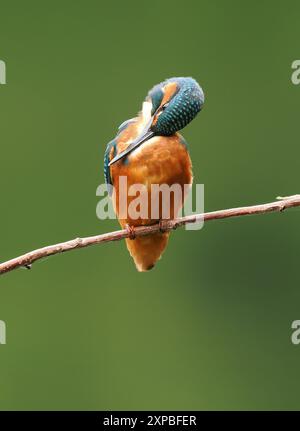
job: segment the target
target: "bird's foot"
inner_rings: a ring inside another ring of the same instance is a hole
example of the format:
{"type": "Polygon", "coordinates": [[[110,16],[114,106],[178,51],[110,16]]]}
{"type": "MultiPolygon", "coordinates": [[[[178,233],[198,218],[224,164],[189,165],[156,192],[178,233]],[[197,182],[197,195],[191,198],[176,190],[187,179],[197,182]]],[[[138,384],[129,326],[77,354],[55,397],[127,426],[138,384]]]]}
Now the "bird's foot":
{"type": "Polygon", "coordinates": [[[126,224],[125,227],[126,231],[127,230],[129,237],[129,239],[134,240],[136,238],[135,229],[134,227],[129,225],[130,224],[126,224]]]}
{"type": "Polygon", "coordinates": [[[164,233],[168,231],[169,230],[168,227],[168,220],[161,220],[163,219],[159,220],[159,229],[161,233],[164,233]]]}

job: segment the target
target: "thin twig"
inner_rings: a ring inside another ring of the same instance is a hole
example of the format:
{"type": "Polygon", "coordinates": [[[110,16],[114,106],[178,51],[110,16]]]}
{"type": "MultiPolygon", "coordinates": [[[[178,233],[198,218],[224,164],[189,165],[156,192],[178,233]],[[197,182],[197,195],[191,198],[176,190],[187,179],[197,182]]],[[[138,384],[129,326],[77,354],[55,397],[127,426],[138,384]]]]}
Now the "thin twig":
{"type": "MultiPolygon", "coordinates": [[[[30,269],[32,264],[36,261],[49,256],[73,250],[111,241],[118,241],[122,239],[129,238],[131,234],[130,230],[121,230],[117,231],[85,238],[79,238],[61,243],[44,247],[30,252],[0,264],[0,275],[18,268],[23,267],[30,269]]],[[[163,221],[163,227],[164,231],[169,231],[190,223],[195,223],[201,221],[207,221],[226,218],[282,211],[289,208],[300,206],[300,194],[287,197],[280,197],[280,200],[265,204],[221,210],[207,213],[187,216],[173,220],[163,221]]],[[[161,230],[162,225],[157,223],[153,225],[136,227],[134,230],[135,237],[154,234],[161,230]]]]}

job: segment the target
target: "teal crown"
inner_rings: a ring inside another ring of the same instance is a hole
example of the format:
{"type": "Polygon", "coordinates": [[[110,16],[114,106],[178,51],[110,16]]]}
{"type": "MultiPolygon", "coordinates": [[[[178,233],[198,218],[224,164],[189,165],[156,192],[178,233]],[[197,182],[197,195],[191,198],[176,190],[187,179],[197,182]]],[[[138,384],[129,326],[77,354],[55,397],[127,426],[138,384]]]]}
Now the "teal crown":
{"type": "Polygon", "coordinates": [[[157,85],[149,92],[148,97],[153,102],[152,115],[157,110],[161,103],[163,96],[163,88],[167,83],[176,82],[178,88],[176,93],[172,97],[163,111],[159,116],[155,125],[151,128],[155,135],[169,136],[182,129],[195,118],[202,108],[204,103],[204,94],[202,89],[196,81],[192,78],[171,78],[157,85]]]}

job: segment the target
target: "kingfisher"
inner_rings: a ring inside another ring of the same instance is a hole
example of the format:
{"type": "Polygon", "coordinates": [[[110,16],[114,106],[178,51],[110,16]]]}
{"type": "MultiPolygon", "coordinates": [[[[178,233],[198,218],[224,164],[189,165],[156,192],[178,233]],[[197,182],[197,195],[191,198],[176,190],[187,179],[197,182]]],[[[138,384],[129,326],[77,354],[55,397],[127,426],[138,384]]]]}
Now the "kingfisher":
{"type": "Polygon", "coordinates": [[[191,122],[202,109],[204,102],[204,92],[198,83],[192,77],[174,77],[166,80],[153,87],[148,94],[137,117],[127,120],[120,125],[115,138],[107,144],[104,159],[104,176],[113,202],[113,206],[121,227],[128,230],[130,236],[126,240],[127,247],[135,263],[137,270],[142,272],[152,269],[163,253],[167,245],[170,233],[162,229],[157,233],[141,237],[134,237],[134,227],[144,225],[150,225],[164,220],[162,196],[156,190],[154,196],[153,185],[167,185],[171,187],[175,184],[180,186],[182,193],[179,203],[172,205],[168,218],[175,219],[182,207],[187,194],[185,184],[191,187],[193,179],[192,165],[186,142],[178,132],[191,122]],[[129,193],[130,187],[139,184],[148,192],[145,196],[148,212],[136,217],[120,208],[125,196],[126,210],[130,207],[136,197],[129,193]],[[151,207],[155,201],[154,197],[158,199],[160,204],[157,215],[153,217],[151,207]],[[126,180],[126,189],[121,185],[121,178],[126,180]]]}

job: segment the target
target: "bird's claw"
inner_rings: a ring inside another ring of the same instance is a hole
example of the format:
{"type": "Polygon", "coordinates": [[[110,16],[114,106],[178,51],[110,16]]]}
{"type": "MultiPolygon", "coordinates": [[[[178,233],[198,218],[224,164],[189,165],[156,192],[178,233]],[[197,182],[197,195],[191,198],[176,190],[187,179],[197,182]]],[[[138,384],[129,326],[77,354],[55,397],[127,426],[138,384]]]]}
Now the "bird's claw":
{"type": "Polygon", "coordinates": [[[126,231],[127,230],[129,237],[129,239],[134,240],[136,237],[135,231],[134,227],[129,225],[130,224],[126,224],[125,227],[126,231]]]}
{"type": "Polygon", "coordinates": [[[168,229],[167,226],[167,220],[159,220],[159,229],[161,233],[165,233],[168,229]]]}

